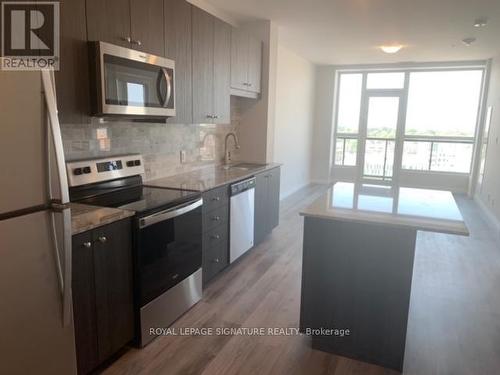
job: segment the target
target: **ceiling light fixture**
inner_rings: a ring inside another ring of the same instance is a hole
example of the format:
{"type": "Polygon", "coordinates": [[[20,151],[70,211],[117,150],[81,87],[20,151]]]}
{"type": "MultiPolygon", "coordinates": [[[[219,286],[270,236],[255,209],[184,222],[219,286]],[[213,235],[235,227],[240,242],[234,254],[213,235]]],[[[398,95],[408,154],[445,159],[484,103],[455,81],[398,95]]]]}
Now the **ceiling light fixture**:
{"type": "Polygon", "coordinates": [[[403,47],[403,45],[383,45],[379,48],[385,53],[390,54],[394,54],[400,51],[403,47]]]}
{"type": "Polygon", "coordinates": [[[470,37],[462,39],[463,44],[464,44],[468,47],[472,45],[476,40],[477,39],[473,37],[470,37]]]}
{"type": "Polygon", "coordinates": [[[487,25],[487,19],[485,18],[479,18],[475,20],[473,26],[477,28],[479,28],[483,27],[487,25]]]}

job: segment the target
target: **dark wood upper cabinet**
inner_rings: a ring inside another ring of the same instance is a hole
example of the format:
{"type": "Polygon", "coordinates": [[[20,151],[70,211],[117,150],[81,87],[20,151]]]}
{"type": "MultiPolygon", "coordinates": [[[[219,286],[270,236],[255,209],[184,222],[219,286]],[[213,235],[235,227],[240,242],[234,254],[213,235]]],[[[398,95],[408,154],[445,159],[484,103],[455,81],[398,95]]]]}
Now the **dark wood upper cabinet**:
{"type": "Polygon", "coordinates": [[[249,41],[248,80],[248,91],[259,93],[261,92],[262,58],[262,41],[252,37],[249,37],[249,41]]]}
{"type": "Polygon", "coordinates": [[[87,36],[89,41],[102,41],[129,48],[132,48],[130,41],[131,41],[130,5],[129,0],[86,0],[87,24],[87,36]]]}
{"type": "Polygon", "coordinates": [[[193,28],[192,41],[193,54],[192,59],[193,67],[193,87],[192,91],[193,103],[193,123],[211,123],[213,114],[213,104],[214,78],[214,47],[214,25],[212,16],[199,8],[193,7],[192,16],[192,24],[193,28]]]}
{"type": "Polygon", "coordinates": [[[261,90],[262,43],[261,41],[251,36],[247,33],[237,28],[232,28],[231,37],[231,94],[239,96],[256,96],[261,90]]]}
{"type": "Polygon", "coordinates": [[[193,33],[192,37],[193,55],[193,123],[230,123],[230,94],[229,90],[230,82],[230,26],[199,8],[193,7],[193,33]]]}
{"type": "Polygon", "coordinates": [[[163,25],[163,0],[86,0],[87,18],[87,32],[88,40],[93,41],[101,40],[113,44],[162,56],[164,55],[163,25]]]}
{"type": "Polygon", "coordinates": [[[164,32],[163,34],[164,24],[163,9],[164,7],[163,0],[130,0],[131,28],[131,38],[132,48],[156,55],[164,56],[165,54],[164,32]]]}
{"type": "Polygon", "coordinates": [[[184,0],[164,0],[164,24],[165,56],[175,61],[175,94],[176,116],[168,119],[167,123],[174,123],[189,124],[193,123],[192,84],[192,6],[184,0]]]}
{"type": "Polygon", "coordinates": [[[248,80],[248,55],[249,51],[248,44],[248,35],[239,29],[235,28],[232,28],[231,37],[231,87],[237,89],[246,90],[247,88],[246,84],[248,80]]]}
{"type": "Polygon", "coordinates": [[[85,0],[64,0],[60,2],[60,29],[61,33],[60,42],[60,70],[55,72],[57,97],[60,123],[66,124],[88,123],[90,121],[89,114],[90,110],[89,89],[89,85],[87,41],[85,17],[85,0]]]}
{"type": "Polygon", "coordinates": [[[230,122],[230,56],[231,34],[231,29],[230,25],[216,18],[214,20],[214,95],[214,113],[216,117],[214,123],[229,124],[230,122]]]}

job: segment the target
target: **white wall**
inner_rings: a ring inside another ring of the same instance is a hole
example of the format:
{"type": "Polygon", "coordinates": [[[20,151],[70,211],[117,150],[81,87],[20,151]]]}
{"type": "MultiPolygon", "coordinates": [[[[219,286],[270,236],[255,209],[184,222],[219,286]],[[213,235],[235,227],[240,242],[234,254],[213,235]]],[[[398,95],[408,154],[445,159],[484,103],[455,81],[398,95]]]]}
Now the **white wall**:
{"type": "Polygon", "coordinates": [[[487,106],[492,106],[492,114],[487,151],[483,181],[476,196],[479,199],[482,206],[489,211],[490,216],[497,226],[500,226],[500,169],[499,165],[500,157],[500,87],[500,56],[497,56],[492,62],[487,104],[487,106]]]}
{"type": "Polygon", "coordinates": [[[281,198],[285,197],[311,182],[311,160],[314,118],[315,68],[313,64],[281,45],[278,45],[276,77],[276,99],[274,137],[274,162],[283,163],[281,178],[281,198]]]}

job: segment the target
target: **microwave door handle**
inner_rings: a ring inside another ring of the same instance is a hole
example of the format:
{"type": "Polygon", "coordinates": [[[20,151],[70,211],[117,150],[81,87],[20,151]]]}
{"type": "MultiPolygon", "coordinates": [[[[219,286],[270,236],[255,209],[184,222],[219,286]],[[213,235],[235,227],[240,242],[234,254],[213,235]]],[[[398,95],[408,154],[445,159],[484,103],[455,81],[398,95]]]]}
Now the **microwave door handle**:
{"type": "MultiPolygon", "coordinates": [[[[170,100],[172,92],[172,84],[170,76],[166,68],[161,68],[162,74],[166,84],[166,92],[165,99],[162,105],[165,107],[167,106],[170,100]]],[[[160,89],[158,86],[158,90],[160,91],[160,89]]]]}

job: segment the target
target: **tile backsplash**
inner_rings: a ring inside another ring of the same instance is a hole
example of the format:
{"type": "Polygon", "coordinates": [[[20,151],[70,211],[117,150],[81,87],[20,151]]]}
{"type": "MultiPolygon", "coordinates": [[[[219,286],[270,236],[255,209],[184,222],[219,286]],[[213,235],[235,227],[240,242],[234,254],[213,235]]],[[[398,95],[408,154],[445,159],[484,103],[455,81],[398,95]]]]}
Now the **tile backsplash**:
{"type": "Polygon", "coordinates": [[[142,122],[116,121],[103,122],[94,117],[90,124],[62,124],[61,126],[65,155],[68,161],[72,160],[101,157],[131,153],[139,153],[143,155],[147,180],[187,172],[210,165],[221,164],[224,158],[224,139],[226,134],[231,131],[235,131],[235,123],[227,125],[201,124],[173,124],[142,122]],[[181,151],[185,151],[185,159],[181,164],[181,151]]]}

